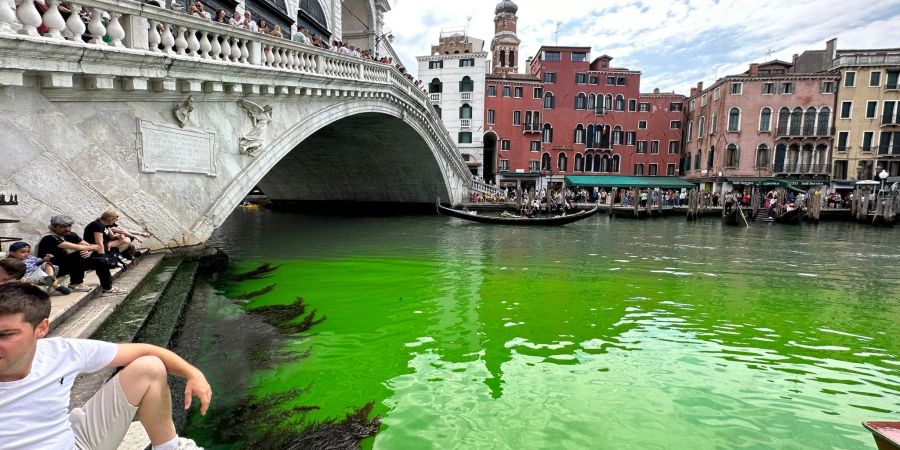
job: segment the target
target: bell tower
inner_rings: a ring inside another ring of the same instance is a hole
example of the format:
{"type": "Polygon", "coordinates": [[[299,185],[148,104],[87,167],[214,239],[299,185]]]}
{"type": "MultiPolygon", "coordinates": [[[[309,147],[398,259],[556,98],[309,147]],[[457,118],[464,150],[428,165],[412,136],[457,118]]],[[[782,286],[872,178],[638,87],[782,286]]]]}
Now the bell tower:
{"type": "Polygon", "coordinates": [[[492,74],[499,74],[518,73],[518,62],[520,41],[516,34],[518,6],[511,0],[503,0],[495,7],[495,35],[491,43],[492,61],[492,74]]]}

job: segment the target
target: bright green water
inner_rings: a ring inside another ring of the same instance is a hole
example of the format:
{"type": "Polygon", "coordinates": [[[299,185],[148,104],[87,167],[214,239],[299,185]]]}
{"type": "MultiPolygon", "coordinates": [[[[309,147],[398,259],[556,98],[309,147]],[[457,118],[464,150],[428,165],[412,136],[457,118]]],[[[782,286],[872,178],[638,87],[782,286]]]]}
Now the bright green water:
{"type": "MultiPolygon", "coordinates": [[[[313,384],[303,403],[322,407],[315,417],[337,417],[372,400],[383,419],[382,430],[365,444],[375,449],[716,448],[874,449],[861,420],[900,419],[900,232],[839,222],[797,227],[761,224],[749,229],[724,227],[714,218],[691,224],[680,218],[645,221],[613,220],[600,216],[559,228],[508,228],[481,225],[443,217],[348,218],[318,217],[262,211],[236,211],[213,240],[245,270],[270,261],[283,265],[268,279],[219,286],[212,300],[278,283],[275,289],[254,304],[286,303],[299,295],[328,319],[310,336],[287,345],[296,350],[312,349],[308,359],[251,375],[255,395],[313,384]]],[[[220,402],[228,403],[229,385],[241,363],[205,362],[220,402]]],[[[210,307],[211,320],[235,314],[234,307],[210,307]]]]}

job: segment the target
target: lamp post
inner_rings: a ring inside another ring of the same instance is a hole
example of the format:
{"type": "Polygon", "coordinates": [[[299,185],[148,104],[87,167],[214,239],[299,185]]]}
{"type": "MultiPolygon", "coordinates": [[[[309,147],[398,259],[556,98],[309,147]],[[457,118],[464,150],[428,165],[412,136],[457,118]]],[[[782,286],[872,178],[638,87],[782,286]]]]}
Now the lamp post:
{"type": "Polygon", "coordinates": [[[393,33],[389,31],[384,33],[383,33],[375,38],[375,46],[374,50],[376,54],[376,57],[380,57],[379,46],[382,41],[386,39],[391,43],[393,43],[394,39],[393,33]]]}
{"type": "Polygon", "coordinates": [[[889,175],[889,174],[886,170],[882,169],[880,173],[878,175],[881,181],[881,191],[885,190],[884,189],[884,186],[886,179],[889,175]]]}

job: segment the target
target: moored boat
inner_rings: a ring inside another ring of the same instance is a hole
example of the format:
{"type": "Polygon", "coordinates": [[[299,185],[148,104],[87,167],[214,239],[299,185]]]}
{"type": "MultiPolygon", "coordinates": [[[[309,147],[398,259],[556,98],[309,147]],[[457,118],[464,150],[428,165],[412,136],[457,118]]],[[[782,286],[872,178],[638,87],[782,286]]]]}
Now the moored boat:
{"type": "Polygon", "coordinates": [[[726,211],[723,216],[723,223],[732,226],[736,226],[743,225],[742,220],[740,217],[740,212],[738,207],[732,207],[731,210],[726,211]]]}
{"type": "Polygon", "coordinates": [[[804,213],[802,208],[797,208],[786,212],[777,217],[773,217],[774,222],[784,224],[796,225],[801,223],[804,217],[804,213]]]}
{"type": "Polygon", "coordinates": [[[487,224],[521,225],[544,226],[557,226],[575,222],[589,217],[596,213],[599,209],[599,205],[595,205],[592,209],[564,215],[559,215],[550,217],[498,216],[492,216],[480,215],[475,212],[463,211],[454,209],[437,204],[437,210],[439,214],[487,224]]]}
{"type": "Polygon", "coordinates": [[[884,422],[868,421],[863,423],[863,426],[871,432],[879,450],[900,450],[900,422],[884,422]]]}

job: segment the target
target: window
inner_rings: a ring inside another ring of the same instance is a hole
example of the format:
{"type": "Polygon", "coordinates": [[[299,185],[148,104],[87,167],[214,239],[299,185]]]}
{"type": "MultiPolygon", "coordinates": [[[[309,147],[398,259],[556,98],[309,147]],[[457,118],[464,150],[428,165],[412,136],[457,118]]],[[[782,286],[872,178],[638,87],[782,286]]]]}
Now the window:
{"type": "Polygon", "coordinates": [[[535,99],[539,99],[543,97],[543,92],[542,88],[538,87],[537,87],[533,89],[533,98],[535,99]]]}
{"type": "Polygon", "coordinates": [[[607,76],[606,79],[606,85],[615,85],[616,83],[616,77],[614,76],[607,76]]]}
{"type": "Polygon", "coordinates": [[[659,148],[659,141],[654,140],[650,142],[650,154],[659,154],[660,149],[659,148]]]}
{"type": "Polygon", "coordinates": [[[815,108],[808,108],[804,116],[803,133],[804,136],[812,136],[814,135],[816,119],[817,116],[815,108]]]}
{"type": "Polygon", "coordinates": [[[672,163],[668,164],[667,163],[667,167],[666,174],[668,176],[673,176],[677,175],[676,172],[676,164],[672,163]]]}
{"type": "Polygon", "coordinates": [[[553,52],[545,51],[544,54],[544,60],[547,61],[561,61],[561,53],[559,52],[553,52]]]}
{"type": "Polygon", "coordinates": [[[642,164],[635,164],[634,167],[634,175],[644,175],[644,165],[642,164]]]}
{"type": "Polygon", "coordinates": [[[867,104],[866,110],[866,114],[865,118],[868,119],[873,119],[876,117],[877,111],[877,106],[878,102],[876,101],[868,101],[867,104]]]}
{"type": "Polygon", "coordinates": [[[771,132],[771,120],[772,112],[771,108],[766,107],[761,110],[759,124],[759,132],[771,132]]]}
{"type": "Polygon", "coordinates": [[[670,121],[670,129],[680,129],[682,124],[681,121],[677,120],[673,121],[670,121]]]}
{"type": "Polygon", "coordinates": [[[757,149],[755,165],[755,168],[760,169],[764,169],[768,167],[769,156],[768,147],[766,144],[760,144],[757,149]]]}
{"type": "Polygon", "coordinates": [[[878,153],[880,155],[900,155],[900,132],[895,132],[883,131],[880,135],[878,153]]]}
{"type": "Polygon", "coordinates": [[[705,135],[705,125],[706,121],[704,116],[701,116],[699,121],[697,137],[698,139],[702,139],[705,135]]]}
{"type": "Polygon", "coordinates": [[[680,141],[676,140],[670,140],[668,146],[668,154],[679,154],[680,152],[680,141]]]}
{"type": "Polygon", "coordinates": [[[847,87],[855,87],[856,72],[851,71],[847,71],[845,75],[844,82],[844,86],[847,87]]]}
{"type": "Polygon", "coordinates": [[[683,111],[683,104],[681,103],[670,103],[669,107],[669,111],[674,112],[678,112],[683,111]]]}
{"type": "Polygon", "coordinates": [[[881,83],[881,72],[879,71],[871,71],[870,74],[869,87],[879,87],[881,83]]]}
{"type": "Polygon", "coordinates": [[[638,129],[647,129],[648,123],[646,120],[642,120],[638,122],[638,129]]]}
{"type": "Polygon", "coordinates": [[[781,84],[781,88],[780,93],[783,94],[793,94],[794,92],[794,86],[793,82],[784,82],[782,83],[781,84]]]}
{"type": "Polygon", "coordinates": [[[540,151],[541,143],[540,141],[532,140],[534,141],[530,141],[530,151],[535,152],[536,152],[540,151]]]}
{"type": "Polygon", "coordinates": [[[623,86],[627,85],[627,81],[626,77],[618,77],[617,80],[616,84],[619,86],[623,86]]]}
{"type": "Polygon", "coordinates": [[[473,110],[471,106],[467,104],[463,104],[459,109],[459,118],[462,119],[471,119],[473,110]]]}
{"type": "Polygon", "coordinates": [[[573,52],[572,55],[571,60],[574,62],[586,62],[587,60],[587,53],[583,52],[573,52]]]}
{"type": "Polygon", "coordinates": [[[702,152],[698,149],[694,162],[694,169],[696,170],[700,170],[702,165],[701,161],[702,159],[702,152]]]}
{"type": "Polygon", "coordinates": [[[849,132],[843,131],[838,133],[838,141],[836,150],[839,152],[845,152],[848,150],[848,146],[849,132]]]}
{"type": "Polygon", "coordinates": [[[615,110],[618,111],[625,111],[625,100],[623,96],[621,95],[617,95],[615,99],[615,110]]]}
{"type": "Polygon", "coordinates": [[[710,149],[707,154],[707,162],[706,169],[710,170],[713,169],[714,158],[715,154],[715,146],[711,146],[710,149]]]}
{"type": "Polygon", "coordinates": [[[739,151],[738,147],[734,144],[730,144],[726,147],[725,154],[725,159],[724,164],[726,168],[737,168],[739,165],[739,151]]]}
{"type": "Polygon", "coordinates": [[[475,67],[475,62],[474,58],[466,58],[464,59],[460,59],[459,62],[459,67],[475,67]]]}
{"type": "Polygon", "coordinates": [[[710,134],[714,136],[717,132],[718,114],[718,112],[714,110],[712,117],[710,128],[711,128],[710,134]]]}
{"type": "Polygon", "coordinates": [[[730,94],[733,95],[742,95],[742,87],[743,83],[739,82],[732,82],[730,86],[730,94]]]}
{"type": "Polygon", "coordinates": [[[629,99],[628,102],[628,110],[631,112],[633,112],[637,110],[637,101],[633,99],[629,99]]]}
{"type": "Polygon", "coordinates": [[[695,100],[691,100],[689,103],[689,111],[692,112],[695,110],[695,100]]]}
{"type": "Polygon", "coordinates": [[[654,163],[650,163],[652,164],[649,164],[649,171],[648,175],[653,176],[654,176],[658,175],[658,164],[654,163]]]}
{"type": "Polygon", "coordinates": [[[487,112],[487,122],[490,126],[495,124],[495,119],[496,111],[490,108],[487,112]]]}
{"type": "Polygon", "coordinates": [[[487,96],[492,97],[496,97],[497,93],[497,91],[496,86],[492,85],[489,85],[487,88],[487,96]]]}
{"type": "Polygon", "coordinates": [[[587,82],[587,75],[584,73],[576,73],[576,83],[579,84],[586,84],[587,82]]]}
{"type": "Polygon", "coordinates": [[[873,146],[874,132],[870,131],[863,132],[863,139],[861,151],[865,152],[870,152],[873,150],[873,146]]]}
{"type": "Polygon", "coordinates": [[[540,113],[536,111],[525,111],[525,119],[526,131],[538,131],[540,124],[540,113]]]}
{"type": "Polygon", "coordinates": [[[718,100],[720,97],[720,87],[717,87],[714,91],[714,100],[718,100]]]}
{"type": "Polygon", "coordinates": [[[503,97],[510,97],[511,95],[511,90],[510,86],[503,86],[503,97]]]}
{"type": "Polygon", "coordinates": [[[883,107],[882,121],[880,122],[883,124],[900,124],[900,101],[885,101],[883,107]]]}
{"type": "Polygon", "coordinates": [[[888,71],[886,79],[885,88],[887,90],[895,90],[900,89],[900,71],[888,71]]]}
{"type": "Polygon", "coordinates": [[[443,67],[443,61],[429,61],[429,69],[442,69],[443,67]]]}
{"type": "Polygon", "coordinates": [[[529,170],[532,172],[538,172],[540,169],[540,161],[536,160],[530,160],[529,163],[529,170]]]}
{"type": "Polygon", "coordinates": [[[584,93],[580,93],[576,95],[575,100],[575,109],[578,110],[582,110],[587,109],[587,98],[585,94],[584,93]]]}
{"type": "Polygon", "coordinates": [[[635,144],[636,136],[636,132],[632,131],[627,131],[625,134],[625,145],[630,146],[634,146],[635,144]]]}
{"type": "Polygon", "coordinates": [[[545,72],[543,78],[543,82],[548,83],[556,83],[556,73],[552,72],[545,72]]]}
{"type": "Polygon", "coordinates": [[[590,76],[589,78],[590,84],[595,85],[599,85],[599,77],[595,76],[590,76]]]}
{"type": "Polygon", "coordinates": [[[701,97],[701,107],[706,105],[707,103],[707,94],[703,94],[701,97]]]}
{"type": "Polygon", "coordinates": [[[822,107],[819,111],[817,127],[817,136],[827,136],[832,133],[829,132],[830,118],[830,108],[826,107],[822,107]]]}
{"type": "Polygon", "coordinates": [[[541,170],[543,171],[547,171],[551,169],[550,164],[551,166],[551,158],[549,153],[545,153],[542,155],[541,162],[541,170]]]}
{"type": "Polygon", "coordinates": [[[643,102],[639,104],[638,111],[641,112],[650,112],[651,110],[651,105],[648,103],[643,103],[643,102]]]}
{"type": "Polygon", "coordinates": [[[502,171],[509,171],[509,160],[502,160],[502,158],[499,162],[499,170],[502,171]]]}
{"type": "Polygon", "coordinates": [[[464,76],[462,80],[459,83],[459,92],[474,92],[474,82],[469,76],[464,76]]]}
{"type": "Polygon", "coordinates": [[[563,172],[567,171],[567,157],[565,153],[559,153],[557,160],[557,170],[563,172]]]}
{"type": "Polygon", "coordinates": [[[762,86],[762,94],[765,95],[771,95],[775,94],[775,83],[773,82],[765,82],[762,86]]]}
{"type": "Polygon", "coordinates": [[[585,142],[585,129],[583,125],[580,124],[576,126],[574,137],[574,143],[577,144],[584,144],[585,142]]]}
{"type": "Polygon", "coordinates": [[[542,132],[542,139],[544,143],[552,143],[553,136],[552,127],[550,124],[544,124],[542,132]]]}
{"type": "Polygon", "coordinates": [[[836,92],[836,83],[833,81],[822,81],[821,86],[820,92],[824,94],[828,93],[832,94],[836,92]]]}
{"type": "Polygon", "coordinates": [[[517,98],[522,98],[523,96],[523,88],[521,87],[514,87],[514,97],[517,98]]]}
{"type": "Polygon", "coordinates": [[[579,172],[585,171],[584,170],[584,158],[582,154],[578,153],[575,156],[574,171],[579,172]]]}
{"type": "Polygon", "coordinates": [[[840,118],[843,119],[849,119],[851,118],[852,106],[852,102],[850,101],[843,101],[841,107],[841,114],[840,118]]]}
{"type": "Polygon", "coordinates": [[[798,136],[801,134],[802,110],[801,108],[797,107],[790,114],[790,136],[798,136]]]}
{"type": "Polygon", "coordinates": [[[439,78],[434,78],[429,84],[429,93],[442,93],[442,83],[439,78]]]}
{"type": "Polygon", "coordinates": [[[619,125],[614,128],[613,135],[613,145],[621,145],[622,143],[622,129],[619,125]]]}
{"type": "Polygon", "coordinates": [[[505,150],[506,151],[510,150],[511,146],[511,141],[507,139],[503,139],[502,141],[501,139],[501,150],[505,150]]]}
{"type": "Polygon", "coordinates": [[[522,112],[520,111],[514,111],[513,114],[513,125],[517,126],[522,125],[522,112]]]}
{"type": "Polygon", "coordinates": [[[733,107],[729,112],[728,128],[728,132],[736,132],[740,131],[740,111],[737,107],[733,107]]]}
{"type": "Polygon", "coordinates": [[[637,141],[636,149],[636,153],[641,154],[643,154],[647,152],[647,141],[637,141]]]}
{"type": "Polygon", "coordinates": [[[687,134],[686,134],[688,143],[689,142],[691,142],[693,138],[693,123],[694,122],[690,121],[687,126],[687,134]]]}
{"type": "Polygon", "coordinates": [[[472,142],[472,133],[470,132],[459,132],[458,135],[458,143],[465,144],[471,144],[472,142]]]}
{"type": "Polygon", "coordinates": [[[543,104],[543,108],[551,109],[554,108],[555,104],[555,100],[553,95],[551,92],[547,92],[544,96],[543,104]]]}

